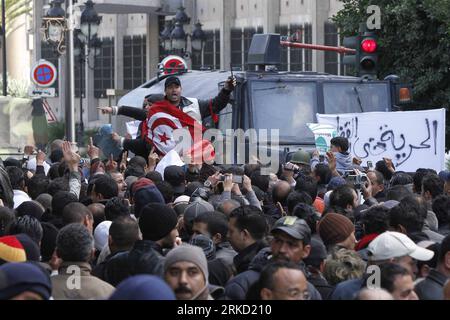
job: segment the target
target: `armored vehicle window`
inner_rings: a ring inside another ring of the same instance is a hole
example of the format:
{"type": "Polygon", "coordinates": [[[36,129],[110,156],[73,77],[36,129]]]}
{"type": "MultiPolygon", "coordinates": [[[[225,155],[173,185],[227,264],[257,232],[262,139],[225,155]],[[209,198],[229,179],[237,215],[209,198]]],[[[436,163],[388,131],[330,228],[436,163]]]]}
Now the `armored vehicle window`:
{"type": "Polygon", "coordinates": [[[325,114],[355,113],[366,112],[383,112],[390,111],[389,104],[389,89],[386,83],[340,83],[324,83],[324,94],[325,114]]]}
{"type": "Polygon", "coordinates": [[[311,141],[313,138],[311,131],[307,128],[306,123],[314,122],[315,114],[317,111],[317,99],[316,86],[314,83],[302,82],[284,82],[254,81],[251,86],[252,114],[254,121],[254,127],[260,129],[278,129],[280,133],[280,139],[283,141],[290,140],[299,141],[311,141]]]}

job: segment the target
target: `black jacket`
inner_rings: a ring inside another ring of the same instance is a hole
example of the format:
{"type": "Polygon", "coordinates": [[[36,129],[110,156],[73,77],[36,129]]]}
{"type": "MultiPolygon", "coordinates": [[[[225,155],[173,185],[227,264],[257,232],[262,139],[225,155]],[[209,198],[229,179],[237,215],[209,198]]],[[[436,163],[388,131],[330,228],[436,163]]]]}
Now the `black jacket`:
{"type": "Polygon", "coordinates": [[[128,252],[119,253],[114,256],[107,262],[103,273],[106,281],[112,285],[116,286],[128,277],[141,274],[149,274],[163,277],[163,269],[164,259],[158,252],[153,249],[154,243],[150,241],[141,240],[136,242],[132,250],[128,252]]]}
{"type": "Polygon", "coordinates": [[[7,172],[4,168],[2,163],[0,163],[0,197],[4,203],[5,207],[8,207],[12,209],[14,204],[13,198],[14,196],[10,181],[9,176],[7,172]]]}
{"type": "MultiPolygon", "coordinates": [[[[249,266],[249,270],[237,275],[228,282],[225,288],[225,295],[226,299],[233,300],[245,300],[250,289],[259,279],[261,271],[265,266],[271,262],[271,252],[270,248],[264,248],[256,255],[249,266]]],[[[309,291],[311,295],[311,300],[323,300],[320,294],[314,286],[308,281],[307,285],[309,291]]],[[[308,274],[305,270],[303,262],[300,264],[304,272],[308,280],[308,274]]]]}
{"type": "Polygon", "coordinates": [[[434,269],[432,269],[427,277],[422,281],[415,286],[415,290],[420,300],[444,300],[444,288],[445,284],[448,279],[445,275],[434,269]]]}
{"type": "MultiPolygon", "coordinates": [[[[218,96],[211,100],[198,100],[202,120],[210,116],[211,116],[211,110],[217,114],[227,106],[230,98],[230,92],[223,88],[219,93],[218,96]]],[[[124,150],[130,151],[137,155],[142,156],[147,159],[152,147],[144,140],[143,140],[138,133],[138,139],[125,139],[123,145],[124,150]]],[[[125,107],[127,106],[119,108],[118,114],[130,117],[144,122],[147,118],[147,114],[145,110],[132,107],[125,107]]],[[[188,98],[182,97],[179,107],[181,110],[193,104],[188,98]]],[[[141,132],[142,124],[141,122],[138,132],[141,132]]]]}
{"type": "Polygon", "coordinates": [[[235,269],[237,274],[244,272],[248,270],[250,264],[259,251],[268,246],[267,245],[266,243],[262,241],[258,241],[253,244],[249,246],[235,256],[233,260],[234,262],[235,269]]]}

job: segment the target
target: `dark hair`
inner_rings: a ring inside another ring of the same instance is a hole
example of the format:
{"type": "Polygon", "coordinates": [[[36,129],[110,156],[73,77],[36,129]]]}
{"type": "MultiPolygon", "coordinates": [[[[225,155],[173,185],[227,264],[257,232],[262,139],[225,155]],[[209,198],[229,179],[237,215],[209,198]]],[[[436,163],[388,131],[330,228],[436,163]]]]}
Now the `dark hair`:
{"type": "Polygon", "coordinates": [[[52,199],[52,214],[56,216],[62,216],[63,211],[64,207],[70,203],[74,202],[78,202],[78,200],[76,196],[72,193],[67,191],[60,191],[55,194],[52,199]]]}
{"type": "Polygon", "coordinates": [[[349,147],[349,142],[347,138],[343,137],[336,137],[332,139],[331,140],[330,144],[339,148],[341,148],[341,152],[344,153],[345,153],[348,151],[349,147]]]}
{"type": "Polygon", "coordinates": [[[166,204],[172,203],[173,202],[174,192],[172,185],[166,181],[156,182],[155,184],[158,190],[159,190],[163,197],[166,204]]]}
{"type": "Polygon", "coordinates": [[[379,161],[378,161],[375,166],[375,170],[383,174],[385,180],[389,182],[393,175],[393,174],[388,168],[385,161],[383,160],[379,161]]]}
{"type": "Polygon", "coordinates": [[[289,195],[287,199],[287,207],[288,213],[292,214],[295,207],[299,204],[301,204],[312,205],[313,201],[311,197],[307,192],[303,191],[299,192],[298,191],[294,191],[289,194],[289,195]]]}
{"type": "Polygon", "coordinates": [[[61,229],[58,234],[56,242],[56,249],[58,257],[64,261],[75,262],[89,262],[91,258],[92,251],[94,247],[94,241],[92,236],[88,229],[83,225],[78,223],[74,223],[66,226],[61,229]]]}
{"type": "Polygon", "coordinates": [[[211,237],[219,233],[224,241],[225,241],[228,231],[228,221],[227,217],[223,213],[216,211],[212,213],[205,213],[198,216],[194,219],[194,223],[203,223],[207,224],[207,229],[211,237]]]}
{"type": "Polygon", "coordinates": [[[128,165],[127,168],[124,173],[124,177],[125,179],[130,176],[134,176],[138,178],[144,177],[146,174],[144,168],[140,166],[136,165],[128,165]]]}
{"type": "Polygon", "coordinates": [[[422,230],[425,220],[427,216],[427,208],[425,204],[421,199],[420,196],[414,195],[410,195],[401,200],[399,205],[396,206],[390,210],[389,215],[390,225],[393,227],[397,227],[400,225],[404,227],[408,233],[420,231],[422,230]]]}
{"type": "Polygon", "coordinates": [[[398,172],[394,173],[390,181],[390,186],[392,187],[398,185],[406,185],[413,184],[413,180],[412,176],[407,173],[403,172],[398,172]]]}
{"type": "Polygon", "coordinates": [[[99,177],[97,177],[93,183],[94,185],[94,190],[97,194],[101,194],[103,197],[103,199],[110,199],[114,197],[117,197],[119,192],[117,184],[114,179],[113,179],[107,175],[99,175],[99,177]]]}
{"type": "Polygon", "coordinates": [[[163,177],[162,176],[159,172],[155,171],[149,171],[145,176],[146,178],[151,180],[155,183],[163,181],[163,177]]]}
{"type": "Polygon", "coordinates": [[[259,284],[259,288],[260,290],[264,288],[271,289],[271,291],[274,287],[274,274],[279,270],[284,268],[298,270],[303,272],[299,265],[293,262],[289,261],[275,261],[277,262],[272,262],[265,266],[261,272],[260,277],[258,282],[259,284]]]}
{"type": "Polygon", "coordinates": [[[120,249],[130,249],[139,238],[139,226],[137,222],[130,217],[121,216],[114,220],[109,229],[109,234],[113,241],[114,245],[120,249]]]}
{"type": "Polygon", "coordinates": [[[330,205],[331,207],[336,206],[346,209],[349,204],[353,207],[354,201],[354,190],[351,186],[347,185],[342,185],[338,187],[331,193],[330,198],[330,205]]]}
{"type": "Polygon", "coordinates": [[[272,190],[272,199],[275,204],[279,202],[282,206],[286,206],[287,204],[287,199],[292,190],[292,189],[288,182],[284,181],[278,181],[274,186],[272,190]]]}
{"type": "Polygon", "coordinates": [[[268,226],[266,220],[262,215],[260,210],[253,206],[242,206],[232,211],[230,215],[230,219],[235,217],[236,221],[235,224],[238,229],[242,231],[246,229],[254,240],[262,240],[268,231],[268,226]]]}
{"type": "Polygon", "coordinates": [[[53,254],[56,247],[56,239],[58,234],[58,230],[55,226],[50,223],[45,222],[41,222],[41,225],[43,229],[43,237],[42,237],[40,249],[42,258],[41,261],[43,262],[47,262],[51,260],[53,254]]]}
{"type": "Polygon", "coordinates": [[[57,163],[62,161],[64,157],[63,151],[61,149],[57,149],[52,151],[51,152],[49,158],[52,163],[57,163]]]}
{"type": "Polygon", "coordinates": [[[438,196],[442,194],[443,194],[444,188],[444,182],[440,179],[438,175],[434,174],[428,174],[423,178],[422,182],[422,186],[423,192],[428,192],[432,195],[431,196],[433,199],[438,196]]]}
{"type": "Polygon", "coordinates": [[[325,185],[327,185],[330,181],[332,177],[332,173],[328,165],[321,163],[320,163],[316,165],[313,171],[315,176],[320,178],[319,179],[318,184],[325,185]]]}
{"type": "Polygon", "coordinates": [[[87,216],[90,220],[93,220],[93,216],[90,210],[84,205],[78,202],[72,202],[74,203],[70,203],[64,207],[62,216],[63,224],[64,225],[66,225],[74,223],[83,223],[83,222],[87,216]]]}
{"type": "Polygon", "coordinates": [[[388,230],[389,226],[389,209],[382,206],[373,206],[366,211],[362,217],[362,222],[364,225],[364,230],[366,235],[373,234],[381,234],[388,230]]]}
{"type": "Polygon", "coordinates": [[[147,162],[145,158],[140,156],[133,156],[135,157],[131,158],[128,164],[128,166],[135,166],[139,167],[143,169],[147,166],[147,162]]]}
{"type": "Polygon", "coordinates": [[[394,285],[397,277],[400,276],[406,276],[410,275],[407,269],[403,267],[400,265],[393,263],[385,263],[380,266],[381,273],[381,277],[380,282],[381,288],[385,289],[389,292],[392,293],[395,289],[394,285]]]}
{"type": "Polygon", "coordinates": [[[311,234],[317,233],[316,232],[316,227],[317,223],[320,219],[320,218],[315,209],[310,205],[303,203],[298,203],[293,210],[292,215],[304,220],[305,220],[311,230],[311,234]]]}
{"type": "Polygon", "coordinates": [[[396,185],[392,187],[390,187],[387,191],[386,196],[386,200],[395,200],[400,202],[403,199],[408,196],[412,195],[412,193],[408,188],[403,185],[396,185]]]}
{"type": "Polygon", "coordinates": [[[60,164],[58,161],[57,163],[53,163],[50,168],[47,174],[50,180],[54,180],[58,178],[60,178],[59,172],[59,168],[60,164]]]}
{"type": "Polygon", "coordinates": [[[7,228],[15,219],[15,215],[13,210],[7,207],[0,207],[0,237],[5,235],[7,230],[7,228]]]}
{"type": "Polygon", "coordinates": [[[38,245],[42,239],[43,235],[43,230],[39,220],[31,216],[23,216],[18,218],[10,224],[7,230],[7,234],[14,235],[23,233],[27,235],[38,245]]]}
{"type": "Polygon", "coordinates": [[[450,234],[443,239],[443,240],[440,245],[439,254],[439,263],[444,263],[446,254],[449,252],[450,252],[450,234]]]}
{"type": "Polygon", "coordinates": [[[439,226],[443,226],[450,223],[450,197],[447,195],[441,195],[434,198],[434,199],[432,203],[432,210],[436,215],[438,222],[439,226]]]}
{"type": "Polygon", "coordinates": [[[194,181],[187,184],[185,190],[184,195],[191,197],[192,195],[197,189],[205,187],[204,186],[204,184],[198,181],[194,181]]]}
{"type": "Polygon", "coordinates": [[[46,193],[50,182],[49,178],[44,175],[36,174],[32,177],[32,178],[27,181],[27,188],[29,196],[34,200],[41,194],[46,193]]]}
{"type": "Polygon", "coordinates": [[[5,168],[7,172],[10,180],[12,189],[21,190],[24,188],[25,184],[25,178],[24,171],[20,168],[13,166],[9,166],[5,168]]]}
{"type": "Polygon", "coordinates": [[[56,195],[59,191],[69,191],[69,183],[67,179],[62,177],[58,178],[57,178],[51,181],[48,187],[47,191],[52,197],[56,195]]]}
{"type": "Polygon", "coordinates": [[[264,192],[267,192],[269,187],[269,176],[265,175],[261,175],[261,172],[258,170],[253,172],[250,178],[251,178],[252,184],[256,186],[264,192]]]}
{"type": "Polygon", "coordinates": [[[118,218],[123,216],[128,217],[129,217],[131,212],[130,211],[129,203],[124,199],[119,197],[113,197],[106,202],[105,209],[105,219],[108,221],[114,221],[118,218]]]}
{"type": "Polygon", "coordinates": [[[311,197],[312,201],[314,202],[317,196],[318,190],[317,181],[312,177],[308,175],[306,175],[300,174],[298,178],[296,179],[296,183],[295,190],[301,192],[299,191],[304,191],[308,193],[311,197]]]}
{"type": "Polygon", "coordinates": [[[436,171],[429,169],[428,169],[421,168],[417,170],[413,177],[414,189],[415,192],[419,194],[421,193],[422,187],[422,182],[424,177],[428,174],[432,173],[436,174],[436,171]]]}

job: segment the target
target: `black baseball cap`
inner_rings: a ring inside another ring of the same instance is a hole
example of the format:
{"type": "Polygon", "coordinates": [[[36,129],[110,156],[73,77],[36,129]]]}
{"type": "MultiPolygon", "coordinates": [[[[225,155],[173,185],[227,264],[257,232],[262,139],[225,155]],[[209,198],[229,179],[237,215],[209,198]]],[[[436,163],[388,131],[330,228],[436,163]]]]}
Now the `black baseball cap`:
{"type": "Polygon", "coordinates": [[[164,180],[169,183],[173,187],[175,194],[183,194],[185,191],[185,173],[182,167],[176,166],[169,166],[165,168],[164,173],[164,180]]]}
{"type": "Polygon", "coordinates": [[[179,86],[181,86],[181,82],[179,78],[175,76],[171,76],[167,78],[165,82],[165,89],[167,89],[167,87],[171,86],[169,85],[175,84],[179,86]]]}
{"type": "Polygon", "coordinates": [[[282,231],[294,238],[298,240],[302,240],[306,243],[309,243],[311,238],[311,231],[308,225],[305,220],[299,218],[294,216],[286,216],[276,221],[272,228],[271,232],[272,234],[277,231],[282,231]]]}

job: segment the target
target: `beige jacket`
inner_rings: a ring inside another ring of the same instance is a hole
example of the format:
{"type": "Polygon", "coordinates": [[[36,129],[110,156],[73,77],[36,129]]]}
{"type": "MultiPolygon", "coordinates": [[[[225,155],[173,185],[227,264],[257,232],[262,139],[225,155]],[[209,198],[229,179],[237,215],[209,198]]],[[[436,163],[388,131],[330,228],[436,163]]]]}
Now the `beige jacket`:
{"type": "Polygon", "coordinates": [[[115,288],[108,283],[96,277],[91,275],[91,267],[89,263],[77,262],[63,262],[58,271],[59,274],[51,277],[52,285],[53,286],[52,295],[55,300],[78,300],[101,299],[107,298],[114,292],[115,288]]]}

